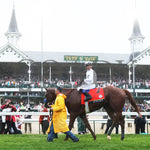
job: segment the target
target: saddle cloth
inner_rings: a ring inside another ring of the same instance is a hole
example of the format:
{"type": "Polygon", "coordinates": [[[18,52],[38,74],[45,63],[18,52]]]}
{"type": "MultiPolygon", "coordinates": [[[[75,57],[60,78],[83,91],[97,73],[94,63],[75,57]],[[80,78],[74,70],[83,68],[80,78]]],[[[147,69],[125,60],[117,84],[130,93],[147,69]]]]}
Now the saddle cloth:
{"type": "MultiPolygon", "coordinates": [[[[105,98],[103,88],[98,87],[90,90],[89,91],[88,93],[91,95],[92,98],[87,102],[92,102],[102,100],[106,99],[105,98]]],[[[85,96],[82,92],[81,95],[81,104],[84,105],[85,105],[84,99],[85,101],[85,96]]]]}

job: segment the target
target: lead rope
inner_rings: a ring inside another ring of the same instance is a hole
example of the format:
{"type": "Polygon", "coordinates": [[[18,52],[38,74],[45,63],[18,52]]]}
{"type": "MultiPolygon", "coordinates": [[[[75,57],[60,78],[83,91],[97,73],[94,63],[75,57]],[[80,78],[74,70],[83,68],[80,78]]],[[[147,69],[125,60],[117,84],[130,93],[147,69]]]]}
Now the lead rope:
{"type": "Polygon", "coordinates": [[[49,111],[50,117],[50,122],[52,119],[53,111],[51,110],[49,111]]]}
{"type": "Polygon", "coordinates": [[[72,89],[68,91],[65,95],[67,96],[75,89],[72,89]]]}
{"type": "Polygon", "coordinates": [[[51,109],[49,110],[50,122],[52,119],[53,111],[51,109]]]}

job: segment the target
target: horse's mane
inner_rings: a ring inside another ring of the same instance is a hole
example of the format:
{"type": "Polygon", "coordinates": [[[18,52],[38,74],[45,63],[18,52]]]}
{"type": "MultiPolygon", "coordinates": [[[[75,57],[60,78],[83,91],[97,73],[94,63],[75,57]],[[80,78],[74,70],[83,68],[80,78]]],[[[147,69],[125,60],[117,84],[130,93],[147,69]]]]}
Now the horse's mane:
{"type": "Polygon", "coordinates": [[[55,93],[55,88],[46,88],[46,92],[47,91],[54,93],[55,93]]]}
{"type": "MultiPolygon", "coordinates": [[[[71,89],[73,88],[62,88],[62,93],[66,95],[70,94],[73,90],[77,90],[75,88],[71,89]]],[[[51,92],[54,93],[55,93],[55,88],[47,88],[46,90],[51,92]]]]}

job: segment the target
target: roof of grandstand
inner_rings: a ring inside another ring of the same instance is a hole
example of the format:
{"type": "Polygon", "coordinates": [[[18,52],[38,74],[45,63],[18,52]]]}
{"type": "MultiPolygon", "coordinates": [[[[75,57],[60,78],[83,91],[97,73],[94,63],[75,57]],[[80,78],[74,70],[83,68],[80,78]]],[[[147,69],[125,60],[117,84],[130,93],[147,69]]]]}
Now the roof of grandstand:
{"type": "MultiPolygon", "coordinates": [[[[43,58],[42,57],[42,53],[39,51],[22,51],[10,44],[7,44],[0,48],[0,62],[21,62],[21,60],[26,59],[31,60],[35,62],[41,62],[42,60],[43,59],[43,61],[47,61],[64,62],[76,62],[75,60],[65,60],[64,56],[69,56],[73,57],[75,56],[79,57],[81,56],[94,57],[96,58],[96,62],[103,63],[118,64],[126,64],[129,62],[129,58],[130,54],[109,53],[85,53],[67,52],[52,52],[44,51],[43,54],[43,58]]],[[[79,61],[81,60],[77,60],[77,62],[81,62],[85,62],[85,60],[79,61]]]]}
{"type": "MultiPolygon", "coordinates": [[[[67,62],[64,60],[64,56],[98,56],[98,61],[102,63],[105,62],[114,64],[119,63],[127,64],[128,63],[130,54],[123,54],[115,53],[117,54],[109,53],[84,53],[68,52],[50,52],[47,51],[43,52],[43,59],[44,61],[49,60],[53,60],[59,62],[67,62]]],[[[40,62],[41,60],[41,52],[39,51],[24,51],[25,54],[30,58],[36,62],[40,62]]]]}

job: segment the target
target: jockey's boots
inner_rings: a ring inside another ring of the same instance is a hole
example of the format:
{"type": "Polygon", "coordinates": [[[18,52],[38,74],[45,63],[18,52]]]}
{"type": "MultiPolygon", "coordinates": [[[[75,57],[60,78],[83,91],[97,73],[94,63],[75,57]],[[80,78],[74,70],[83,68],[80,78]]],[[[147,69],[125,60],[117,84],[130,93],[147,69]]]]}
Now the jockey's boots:
{"type": "Polygon", "coordinates": [[[90,100],[92,98],[90,94],[87,92],[82,93],[85,95],[85,100],[83,101],[88,102],[88,100],[90,100]]]}

